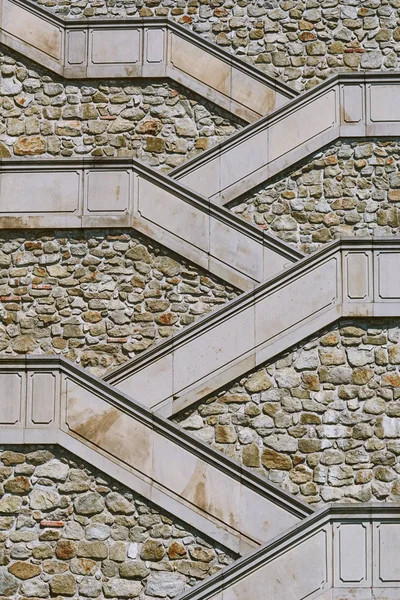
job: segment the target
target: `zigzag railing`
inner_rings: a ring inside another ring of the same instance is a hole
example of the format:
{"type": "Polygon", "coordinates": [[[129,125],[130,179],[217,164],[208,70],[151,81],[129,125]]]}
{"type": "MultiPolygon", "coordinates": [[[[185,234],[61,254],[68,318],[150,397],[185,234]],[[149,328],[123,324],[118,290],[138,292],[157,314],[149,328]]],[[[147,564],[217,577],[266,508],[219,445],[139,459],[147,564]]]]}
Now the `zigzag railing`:
{"type": "Polygon", "coordinates": [[[251,600],[265,598],[269,600],[397,600],[400,592],[400,572],[398,564],[400,549],[400,504],[343,504],[328,506],[303,521],[275,540],[234,563],[215,575],[179,596],[176,600],[251,600]]]}
{"type": "Polygon", "coordinates": [[[196,440],[172,423],[154,414],[117,390],[65,359],[48,356],[32,356],[24,358],[1,358],[0,363],[0,439],[2,444],[59,444],[133,489],[140,494],[203,532],[211,538],[240,554],[275,536],[314,511],[311,507],[239,465],[221,453],[196,440]]]}
{"type": "Polygon", "coordinates": [[[196,92],[248,122],[253,121],[277,108],[298,94],[291,88],[247,64],[174,22],[162,18],[109,20],[84,20],[64,21],[28,0],[1,0],[0,42],[64,77],[71,79],[102,78],[170,78],[196,92]]]}
{"type": "Polygon", "coordinates": [[[287,244],[247,223],[224,208],[213,206],[209,201],[167,177],[133,160],[92,160],[88,159],[68,160],[0,160],[0,228],[21,228],[132,227],[242,290],[247,290],[275,274],[304,255],[287,244]]]}
{"type": "Polygon", "coordinates": [[[354,238],[347,240],[339,240],[299,262],[276,277],[234,300],[136,358],[118,367],[105,377],[108,382],[129,394],[139,396],[143,403],[167,416],[171,416],[256,367],[342,317],[400,316],[400,241],[387,238],[369,240],[354,238]]]}
{"type": "Polygon", "coordinates": [[[248,126],[211,149],[170,172],[171,176],[219,204],[226,204],[309,156],[337,139],[400,136],[400,75],[396,73],[362,74],[340,74],[319,85],[273,113],[248,126]]]}

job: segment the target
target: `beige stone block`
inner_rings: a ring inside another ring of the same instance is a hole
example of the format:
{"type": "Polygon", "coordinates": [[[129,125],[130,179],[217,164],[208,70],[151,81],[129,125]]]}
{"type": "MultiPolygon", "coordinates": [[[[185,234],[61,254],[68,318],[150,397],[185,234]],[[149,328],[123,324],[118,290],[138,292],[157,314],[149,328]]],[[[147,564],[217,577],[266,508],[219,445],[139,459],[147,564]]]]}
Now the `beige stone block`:
{"type": "Polygon", "coordinates": [[[153,452],[152,431],[142,423],[101,399],[96,395],[67,377],[63,381],[63,395],[66,412],[66,419],[65,424],[70,432],[105,451],[111,456],[123,462],[128,466],[143,473],[150,474],[152,467],[152,456],[153,452]]]}
{"type": "Polygon", "coordinates": [[[250,108],[261,116],[267,114],[276,108],[276,92],[262,83],[258,81],[236,68],[232,68],[232,76],[231,93],[232,99],[249,108],[250,108]]]}
{"type": "Polygon", "coordinates": [[[201,250],[208,251],[209,243],[208,236],[209,218],[207,214],[197,209],[181,199],[168,190],[163,188],[140,176],[138,186],[138,208],[139,212],[144,219],[156,224],[190,243],[201,250]]]}

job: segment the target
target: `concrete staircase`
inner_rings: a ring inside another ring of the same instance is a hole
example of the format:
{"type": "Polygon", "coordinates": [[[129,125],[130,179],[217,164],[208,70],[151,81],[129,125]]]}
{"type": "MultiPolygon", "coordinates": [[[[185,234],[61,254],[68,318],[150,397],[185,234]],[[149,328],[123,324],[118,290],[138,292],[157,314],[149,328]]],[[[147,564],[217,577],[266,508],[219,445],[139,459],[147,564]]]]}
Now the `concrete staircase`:
{"type": "Polygon", "coordinates": [[[333,505],[318,511],[180,429],[167,419],[343,317],[400,317],[400,289],[396,275],[400,268],[400,241],[396,239],[345,239],[334,242],[309,257],[230,213],[224,206],[336,139],[400,136],[399,79],[397,74],[339,75],[301,95],[167,19],[65,22],[26,0],[1,0],[0,42],[65,78],[171,78],[251,124],[240,132],[164,177],[134,160],[37,160],[0,162],[0,224],[3,229],[90,228],[132,227],[244,291],[243,295],[99,379],[65,359],[48,356],[0,359],[0,440],[2,444],[59,444],[242,557],[233,564],[180,596],[179,600],[315,599],[326,600],[394,600],[399,594],[400,507],[396,505],[333,505]]]}

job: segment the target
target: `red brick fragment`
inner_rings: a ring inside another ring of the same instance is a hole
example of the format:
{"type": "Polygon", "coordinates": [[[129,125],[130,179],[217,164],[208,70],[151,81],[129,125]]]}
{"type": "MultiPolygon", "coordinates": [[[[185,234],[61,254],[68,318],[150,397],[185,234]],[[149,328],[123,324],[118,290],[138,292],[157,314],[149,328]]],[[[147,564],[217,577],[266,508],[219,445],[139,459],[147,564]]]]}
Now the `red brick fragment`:
{"type": "Polygon", "coordinates": [[[48,527],[55,528],[60,528],[64,527],[65,523],[64,521],[56,521],[46,520],[42,520],[40,523],[40,527],[44,528],[48,527]]]}

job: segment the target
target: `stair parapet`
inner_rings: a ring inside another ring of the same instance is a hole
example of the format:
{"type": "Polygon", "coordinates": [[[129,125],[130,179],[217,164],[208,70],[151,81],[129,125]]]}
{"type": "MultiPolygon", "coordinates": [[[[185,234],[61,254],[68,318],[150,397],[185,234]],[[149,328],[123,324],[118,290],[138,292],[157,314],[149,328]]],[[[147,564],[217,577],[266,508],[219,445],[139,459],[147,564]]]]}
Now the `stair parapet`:
{"type": "Polygon", "coordinates": [[[117,479],[140,494],[235,552],[241,554],[283,531],[313,511],[311,507],[236,463],[221,453],[194,439],[171,422],[151,412],[127,396],[67,360],[50,356],[27,356],[23,359],[9,358],[0,360],[0,437],[2,444],[59,444],[117,479]]]}
{"type": "Polygon", "coordinates": [[[335,241],[250,292],[246,293],[167,340],[154,346],[151,350],[117,368],[105,377],[107,381],[127,393],[139,396],[143,403],[167,416],[177,413],[294,345],[319,330],[344,317],[391,317],[400,315],[400,289],[397,278],[393,276],[400,267],[400,242],[391,238],[352,238],[335,241]]]}

